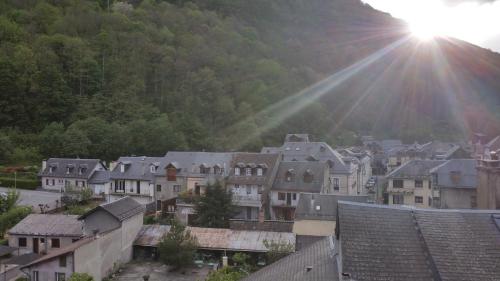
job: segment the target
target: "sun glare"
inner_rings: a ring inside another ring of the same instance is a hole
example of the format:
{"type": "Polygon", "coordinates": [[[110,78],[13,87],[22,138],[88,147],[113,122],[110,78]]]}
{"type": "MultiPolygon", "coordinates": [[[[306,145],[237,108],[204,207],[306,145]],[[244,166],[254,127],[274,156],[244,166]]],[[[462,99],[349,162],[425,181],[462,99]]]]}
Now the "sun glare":
{"type": "Polygon", "coordinates": [[[413,35],[414,36],[423,41],[431,40],[432,39],[439,35],[439,33],[436,28],[429,25],[425,23],[411,23],[410,26],[410,30],[413,35]]]}

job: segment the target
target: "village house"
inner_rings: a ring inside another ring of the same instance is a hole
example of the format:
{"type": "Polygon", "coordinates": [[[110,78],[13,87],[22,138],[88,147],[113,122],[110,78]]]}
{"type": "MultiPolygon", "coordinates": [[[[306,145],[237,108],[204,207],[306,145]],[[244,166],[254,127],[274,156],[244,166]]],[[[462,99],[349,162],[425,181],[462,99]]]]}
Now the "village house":
{"type": "Polygon", "coordinates": [[[478,176],[477,197],[477,208],[482,209],[500,209],[500,167],[499,150],[490,154],[489,159],[478,160],[477,169],[478,176]]]}
{"type": "Polygon", "coordinates": [[[439,200],[439,192],[433,189],[432,182],[432,177],[430,173],[431,169],[447,162],[443,160],[411,160],[396,169],[387,175],[388,185],[387,189],[389,205],[408,205],[426,208],[433,206],[433,200],[439,200]]]}
{"type": "Polygon", "coordinates": [[[349,195],[359,195],[365,192],[364,186],[357,182],[358,166],[352,157],[344,157],[339,153],[331,148],[326,142],[310,142],[308,135],[302,134],[288,134],[285,139],[285,143],[280,147],[266,147],[262,148],[261,153],[282,154],[281,161],[290,162],[295,161],[328,163],[329,169],[329,179],[332,189],[331,193],[349,195]]]}
{"type": "Polygon", "coordinates": [[[264,210],[268,208],[267,198],[275,177],[280,155],[278,154],[242,153],[235,153],[232,159],[229,176],[226,181],[226,188],[232,191],[233,197],[233,203],[237,207],[238,214],[233,218],[237,219],[257,220],[260,215],[264,216],[264,210]]]}
{"type": "Polygon", "coordinates": [[[94,197],[105,198],[106,194],[109,194],[110,192],[111,187],[110,172],[109,170],[97,170],[91,177],[88,182],[88,185],[91,189],[94,195],[94,197]]]}
{"type": "Polygon", "coordinates": [[[57,281],[66,280],[75,272],[90,274],[97,281],[109,276],[122,264],[129,262],[132,258],[133,250],[133,243],[142,226],[144,207],[138,202],[128,196],[97,207],[78,218],[83,222],[83,230],[85,237],[68,245],[41,257],[21,267],[22,272],[29,277],[29,280],[57,281]]]}
{"type": "Polygon", "coordinates": [[[280,162],[269,196],[270,204],[271,208],[270,211],[272,219],[287,220],[293,220],[295,209],[299,200],[300,193],[326,193],[330,190],[329,175],[329,167],[327,163],[315,162],[292,161],[290,162],[280,162]]]}
{"type": "Polygon", "coordinates": [[[88,182],[95,172],[106,170],[105,166],[97,159],[80,159],[58,158],[51,158],[42,162],[42,168],[38,175],[40,178],[43,189],[59,191],[60,192],[64,191],[66,187],[79,188],[83,188],[88,186],[88,182]]]}
{"type": "Polygon", "coordinates": [[[465,209],[476,208],[477,170],[476,163],[477,161],[473,159],[453,159],[431,169],[432,181],[433,189],[439,191],[439,200],[433,200],[433,207],[437,208],[456,209],[465,209]]]}
{"type": "Polygon", "coordinates": [[[37,254],[48,253],[62,248],[82,238],[84,234],[82,222],[78,220],[78,216],[70,215],[40,214],[30,214],[7,232],[9,245],[11,247],[19,248],[18,254],[37,253],[37,254]]]}
{"type": "MultiPolygon", "coordinates": [[[[367,182],[372,176],[372,162],[373,160],[370,151],[359,147],[352,147],[348,148],[342,149],[338,152],[344,157],[351,157],[353,162],[353,163],[357,164],[358,168],[357,169],[356,180],[360,185],[362,187],[366,187],[367,182]]],[[[364,189],[361,194],[365,193],[364,189]]]]}
{"type": "Polygon", "coordinates": [[[137,201],[142,204],[155,204],[154,197],[154,186],[155,174],[160,172],[159,168],[162,157],[150,157],[142,156],[140,157],[120,157],[117,161],[112,163],[110,167],[110,173],[109,177],[111,182],[108,194],[106,194],[106,202],[112,202],[126,196],[131,196],[137,201]]]}

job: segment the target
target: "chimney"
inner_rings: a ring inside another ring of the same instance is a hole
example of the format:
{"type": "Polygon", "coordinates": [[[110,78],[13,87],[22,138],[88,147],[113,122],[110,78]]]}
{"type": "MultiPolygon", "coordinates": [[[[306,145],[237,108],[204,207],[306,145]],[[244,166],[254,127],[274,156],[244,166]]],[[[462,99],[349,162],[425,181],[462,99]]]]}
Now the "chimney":
{"type": "Polygon", "coordinates": [[[42,163],[42,171],[46,169],[47,165],[47,161],[45,160],[43,160],[42,163]]]}
{"type": "Polygon", "coordinates": [[[114,170],[117,164],[117,162],[115,161],[111,161],[109,165],[109,170],[112,171],[114,170]]]}

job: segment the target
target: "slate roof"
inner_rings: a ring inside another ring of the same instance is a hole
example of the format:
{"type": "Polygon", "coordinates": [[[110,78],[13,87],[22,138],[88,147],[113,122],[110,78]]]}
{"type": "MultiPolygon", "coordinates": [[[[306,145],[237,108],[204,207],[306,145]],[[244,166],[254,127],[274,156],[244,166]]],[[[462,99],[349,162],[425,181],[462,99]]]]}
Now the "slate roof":
{"type": "Polygon", "coordinates": [[[243,184],[262,185],[267,184],[269,180],[273,178],[272,175],[274,169],[278,162],[279,154],[246,153],[235,153],[232,158],[228,180],[227,178],[226,183],[231,184],[243,184]],[[243,164],[245,167],[249,165],[260,166],[264,166],[263,172],[264,172],[263,176],[251,175],[253,176],[246,176],[244,169],[240,172],[240,176],[235,176],[234,169],[237,166],[243,164]]]}
{"type": "Polygon", "coordinates": [[[125,196],[115,201],[110,203],[106,203],[96,207],[79,217],[79,220],[85,219],[85,218],[93,213],[98,210],[103,210],[107,212],[117,219],[120,222],[125,220],[140,213],[144,212],[144,206],[129,196],[125,196]]]}
{"type": "Polygon", "coordinates": [[[97,165],[100,165],[100,159],[82,159],[60,158],[51,158],[46,161],[46,168],[41,170],[38,175],[44,177],[74,178],[85,179],[89,179],[94,171],[97,165]],[[72,170],[67,174],[67,167],[72,167],[72,170]],[[50,168],[53,167],[52,173],[50,173],[50,168]],[[79,168],[83,168],[83,170],[79,170],[79,168]],[[82,171],[81,175],[80,171],[82,171]]]}
{"type": "Polygon", "coordinates": [[[156,173],[163,175],[165,174],[164,170],[160,170],[160,162],[164,159],[161,157],[148,157],[143,156],[139,157],[120,157],[117,162],[115,167],[110,173],[110,180],[118,179],[139,180],[148,181],[152,181],[156,173]],[[159,165],[155,173],[151,173],[151,165],[159,165]],[[125,164],[125,170],[122,174],[120,165],[123,163],[125,164]]]}
{"type": "Polygon", "coordinates": [[[83,226],[82,222],[78,220],[78,216],[70,215],[40,214],[30,214],[8,231],[8,234],[15,235],[26,235],[47,236],[62,237],[66,236],[71,237],[81,237],[83,234],[83,226]]]}
{"type": "Polygon", "coordinates": [[[500,215],[500,210],[458,210],[424,209],[400,207],[392,207],[349,202],[339,202],[338,206],[337,236],[340,240],[342,252],[342,272],[350,275],[353,280],[361,281],[368,280],[447,280],[451,281],[484,280],[491,281],[500,279],[500,229],[493,218],[500,215]]]}
{"type": "Polygon", "coordinates": [[[368,199],[368,196],[357,196],[341,195],[321,194],[305,193],[301,193],[299,199],[296,209],[295,214],[295,220],[318,220],[335,221],[337,217],[337,205],[338,201],[347,201],[362,202],[366,203],[368,199]]]}
{"type": "Polygon", "coordinates": [[[281,259],[242,279],[242,281],[337,281],[338,277],[337,266],[336,267],[332,237],[326,237],[304,249],[289,255],[281,259]],[[310,271],[306,270],[309,266],[310,271]]]}
{"type": "Polygon", "coordinates": [[[453,159],[447,161],[441,165],[437,166],[430,170],[431,174],[437,174],[437,182],[434,183],[439,187],[450,188],[477,188],[477,161],[473,159],[453,159]],[[459,177],[452,177],[452,173],[456,173],[459,177]]]}
{"type": "Polygon", "coordinates": [[[208,175],[204,174],[200,174],[200,165],[204,164],[205,166],[210,167],[214,167],[215,165],[219,165],[225,171],[223,175],[227,175],[231,162],[233,153],[205,152],[193,152],[173,151],[169,151],[162,160],[159,171],[160,170],[163,175],[166,167],[170,164],[174,164],[178,170],[177,175],[186,176],[199,176],[204,177],[208,175]]]}
{"type": "Polygon", "coordinates": [[[106,183],[110,181],[110,172],[107,170],[98,170],[100,171],[95,171],[91,177],[88,182],[90,184],[102,184],[106,183]]]}
{"type": "Polygon", "coordinates": [[[270,190],[277,191],[294,191],[316,193],[320,192],[325,184],[325,172],[328,164],[319,162],[302,162],[294,161],[292,162],[280,162],[276,176],[273,184],[270,190]],[[313,178],[312,182],[304,182],[304,174],[308,171],[312,172],[313,178]],[[286,179],[287,173],[292,170],[295,175],[290,183],[286,179]]]}
{"type": "Polygon", "coordinates": [[[401,166],[397,168],[386,176],[388,178],[424,178],[430,176],[430,170],[433,168],[446,162],[446,160],[411,160],[401,166]]]}
{"type": "Polygon", "coordinates": [[[427,158],[430,159],[442,160],[447,159],[460,148],[460,146],[454,143],[444,142],[438,141],[434,141],[427,144],[423,147],[421,149],[426,155],[427,158]]]}

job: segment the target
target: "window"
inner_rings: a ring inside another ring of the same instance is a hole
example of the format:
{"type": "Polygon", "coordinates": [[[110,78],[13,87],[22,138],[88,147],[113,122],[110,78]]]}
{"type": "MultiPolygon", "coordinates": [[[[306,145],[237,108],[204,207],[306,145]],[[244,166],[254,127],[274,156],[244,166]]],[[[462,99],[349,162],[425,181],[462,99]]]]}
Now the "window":
{"type": "Polygon", "coordinates": [[[291,169],[287,171],[285,175],[285,180],[288,182],[290,182],[294,180],[295,173],[293,169],[291,169]]]}
{"type": "Polygon", "coordinates": [[[33,281],[39,281],[39,272],[37,271],[32,271],[32,273],[33,281]]]}
{"type": "Polygon", "coordinates": [[[125,165],[124,164],[120,164],[120,172],[123,173],[125,172],[125,165]]]}
{"type": "Polygon", "coordinates": [[[340,182],[339,178],[333,178],[333,186],[335,191],[339,191],[340,187],[340,182]]]}
{"type": "Polygon", "coordinates": [[[246,168],[246,176],[251,176],[252,174],[252,168],[246,168]]]}
{"type": "Polygon", "coordinates": [[[422,188],[423,186],[423,180],[415,180],[415,187],[418,188],[422,188]]]}
{"type": "Polygon", "coordinates": [[[52,179],[52,186],[56,185],[55,184],[55,179],[52,179]]]}
{"type": "Polygon", "coordinates": [[[251,185],[247,185],[246,187],[246,191],[247,195],[250,195],[252,192],[251,185]]]}
{"type": "Polygon", "coordinates": [[[60,240],[56,238],[52,238],[51,241],[52,248],[60,248],[60,240]]]}
{"type": "Polygon", "coordinates": [[[177,169],[174,167],[170,167],[168,168],[167,169],[167,181],[176,181],[176,177],[177,169]]]}
{"type": "Polygon", "coordinates": [[[156,203],[156,209],[157,211],[161,211],[162,209],[162,202],[161,200],[157,200],[156,203]]]}
{"type": "Polygon", "coordinates": [[[59,266],[62,267],[66,267],[67,265],[67,259],[65,255],[61,256],[59,258],[59,266]]]}
{"type": "Polygon", "coordinates": [[[85,187],[86,186],[85,181],[80,182],[82,183],[82,187],[85,187]]]}
{"type": "Polygon", "coordinates": [[[262,168],[258,168],[257,171],[257,176],[262,176],[263,174],[263,169],[262,168]]]}
{"type": "Polygon", "coordinates": [[[18,246],[21,247],[26,247],[27,245],[27,238],[23,237],[19,237],[21,238],[18,238],[18,246]]]}
{"type": "Polygon", "coordinates": [[[393,195],[393,204],[404,204],[404,196],[401,194],[395,194],[397,195],[393,195]]]}
{"type": "Polygon", "coordinates": [[[292,198],[293,200],[297,200],[297,194],[296,193],[292,193],[292,198]]]}
{"type": "Polygon", "coordinates": [[[286,198],[286,194],[281,192],[279,192],[278,195],[278,200],[285,200],[286,198]]]}
{"type": "Polygon", "coordinates": [[[174,185],[173,187],[173,191],[176,192],[180,192],[181,190],[181,185],[174,185]]]}
{"type": "Polygon", "coordinates": [[[161,185],[156,185],[156,190],[157,192],[161,192],[161,185]]]}
{"type": "Polygon", "coordinates": [[[49,183],[49,179],[46,179],[46,184],[48,187],[49,183]]]}
{"type": "Polygon", "coordinates": [[[393,180],[393,188],[403,188],[403,180],[393,180]]]}
{"type": "Polygon", "coordinates": [[[151,173],[155,173],[156,171],[156,166],[152,165],[150,167],[150,171],[151,173]]]}
{"type": "Polygon", "coordinates": [[[237,167],[235,169],[235,176],[240,176],[240,169],[241,168],[237,167]]]}
{"type": "Polygon", "coordinates": [[[415,203],[422,204],[423,204],[423,197],[421,196],[415,196],[415,203]]]}
{"type": "Polygon", "coordinates": [[[60,273],[56,272],[55,275],[55,280],[58,281],[65,281],[65,273],[60,273]]]}

